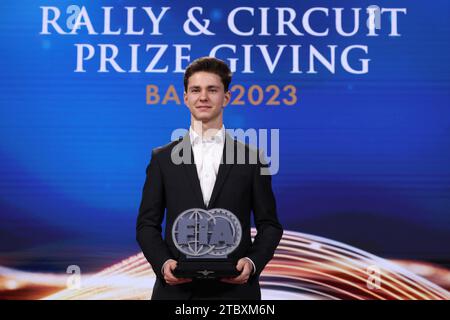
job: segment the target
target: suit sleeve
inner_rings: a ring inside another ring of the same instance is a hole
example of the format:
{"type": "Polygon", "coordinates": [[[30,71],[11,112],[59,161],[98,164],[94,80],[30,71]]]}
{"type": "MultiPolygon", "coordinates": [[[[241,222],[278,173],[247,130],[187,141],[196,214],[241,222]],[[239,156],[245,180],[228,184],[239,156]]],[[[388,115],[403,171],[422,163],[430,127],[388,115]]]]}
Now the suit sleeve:
{"type": "Polygon", "coordinates": [[[136,226],[136,238],[145,257],[152,267],[157,276],[163,279],[161,269],[165,261],[172,258],[169,249],[162,237],[162,229],[161,224],[163,220],[166,207],[163,180],[160,166],[158,162],[158,154],[153,149],[151,160],[146,171],[146,178],[143,189],[141,203],[139,209],[139,213],[136,226]]]}
{"type": "Polygon", "coordinates": [[[258,165],[254,166],[252,186],[252,196],[254,220],[257,231],[254,241],[246,256],[254,262],[256,269],[256,275],[260,275],[267,263],[271,260],[283,234],[283,230],[281,225],[278,221],[275,198],[272,189],[271,175],[265,175],[261,174],[261,169],[268,170],[268,166],[258,161],[258,165]]]}

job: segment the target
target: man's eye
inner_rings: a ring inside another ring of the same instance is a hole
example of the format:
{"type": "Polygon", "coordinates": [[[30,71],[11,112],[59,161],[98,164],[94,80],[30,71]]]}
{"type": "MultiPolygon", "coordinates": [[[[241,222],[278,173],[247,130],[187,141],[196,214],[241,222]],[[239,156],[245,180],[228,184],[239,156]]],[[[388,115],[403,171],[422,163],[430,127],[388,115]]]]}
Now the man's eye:
{"type": "Polygon", "coordinates": [[[210,92],[217,92],[217,90],[215,89],[210,89],[210,92]]]}

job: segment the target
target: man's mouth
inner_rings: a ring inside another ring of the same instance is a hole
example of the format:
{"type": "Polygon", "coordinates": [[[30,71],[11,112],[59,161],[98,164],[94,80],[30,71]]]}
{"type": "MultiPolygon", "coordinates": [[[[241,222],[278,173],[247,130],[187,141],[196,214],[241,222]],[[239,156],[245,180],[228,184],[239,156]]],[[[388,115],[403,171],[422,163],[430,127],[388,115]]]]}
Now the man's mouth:
{"type": "Polygon", "coordinates": [[[196,108],[200,110],[207,110],[211,108],[211,106],[205,106],[207,105],[203,106],[197,106],[196,108]]]}

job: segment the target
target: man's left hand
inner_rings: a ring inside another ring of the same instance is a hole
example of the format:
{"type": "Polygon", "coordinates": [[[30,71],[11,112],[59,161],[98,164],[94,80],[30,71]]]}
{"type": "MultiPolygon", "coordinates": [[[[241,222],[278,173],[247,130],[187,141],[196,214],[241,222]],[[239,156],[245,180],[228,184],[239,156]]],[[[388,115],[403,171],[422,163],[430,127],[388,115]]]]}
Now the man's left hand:
{"type": "Polygon", "coordinates": [[[221,278],[221,281],[224,282],[232,284],[245,284],[248,280],[253,270],[253,266],[249,259],[245,258],[242,258],[237,262],[236,269],[242,273],[236,277],[230,278],[221,278]]]}

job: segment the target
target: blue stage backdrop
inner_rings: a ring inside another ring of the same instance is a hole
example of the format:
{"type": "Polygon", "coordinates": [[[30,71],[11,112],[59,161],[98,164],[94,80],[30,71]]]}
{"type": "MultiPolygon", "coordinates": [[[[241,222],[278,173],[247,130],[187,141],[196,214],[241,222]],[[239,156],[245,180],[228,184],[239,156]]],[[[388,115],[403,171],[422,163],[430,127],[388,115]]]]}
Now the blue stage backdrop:
{"type": "Polygon", "coordinates": [[[183,72],[190,61],[202,56],[217,56],[233,68],[232,101],[225,109],[224,120],[226,128],[269,130],[269,143],[279,139],[279,149],[273,146],[266,149],[276,172],[273,179],[279,217],[285,229],[335,240],[387,259],[433,263],[446,269],[450,263],[450,191],[449,20],[450,4],[448,0],[425,1],[263,1],[105,1],[53,0],[23,1],[3,0],[0,4],[1,65],[0,110],[0,265],[8,270],[65,274],[69,265],[78,265],[82,272],[95,273],[140,251],[135,238],[135,225],[146,168],[153,148],[168,143],[174,130],[189,127],[189,111],[183,103],[183,72]]]}

